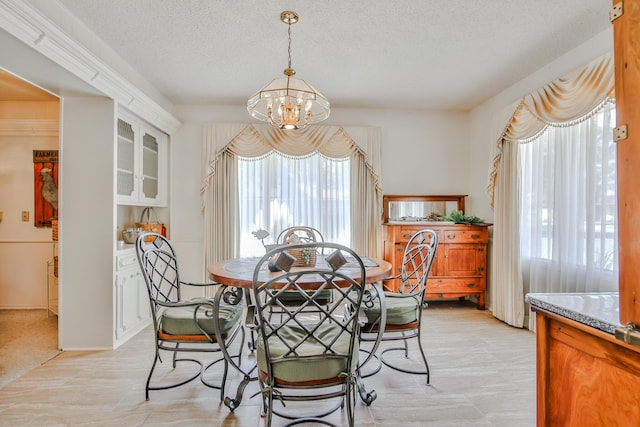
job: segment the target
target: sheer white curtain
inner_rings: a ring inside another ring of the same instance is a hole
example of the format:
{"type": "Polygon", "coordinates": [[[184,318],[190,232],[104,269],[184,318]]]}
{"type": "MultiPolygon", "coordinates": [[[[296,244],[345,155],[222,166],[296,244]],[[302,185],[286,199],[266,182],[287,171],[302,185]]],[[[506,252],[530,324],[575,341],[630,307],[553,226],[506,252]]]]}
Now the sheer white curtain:
{"type": "Polygon", "coordinates": [[[521,221],[520,225],[521,255],[525,292],[600,292],[617,290],[616,161],[616,147],[612,137],[615,124],[615,104],[609,101],[600,110],[583,121],[566,127],[549,127],[539,136],[531,142],[519,145],[522,177],[521,221]]]}
{"type": "Polygon", "coordinates": [[[298,225],[311,226],[321,231],[325,240],[350,246],[350,201],[349,197],[350,183],[350,161],[348,157],[335,159],[326,157],[318,153],[301,157],[291,157],[274,151],[265,156],[257,159],[239,157],[238,160],[241,240],[240,244],[240,256],[256,256],[264,254],[263,244],[253,236],[252,232],[258,229],[263,229],[272,233],[263,243],[274,243],[278,233],[286,227],[298,225]]]}
{"type": "Polygon", "coordinates": [[[491,278],[490,287],[493,315],[513,326],[524,327],[524,288],[523,275],[520,257],[520,229],[521,183],[520,144],[524,141],[531,141],[541,134],[547,127],[564,127],[575,124],[588,118],[613,94],[614,84],[613,53],[607,53],[582,67],[526,95],[516,108],[497,141],[495,155],[489,177],[488,192],[495,210],[493,252],[491,260],[491,278]]]}
{"type": "Polygon", "coordinates": [[[381,223],[382,217],[382,193],[380,185],[381,156],[380,143],[380,128],[369,127],[313,126],[300,131],[284,131],[262,124],[207,123],[204,130],[203,153],[203,184],[201,190],[205,228],[204,245],[205,265],[239,256],[241,235],[239,220],[238,157],[260,158],[275,150],[288,156],[303,157],[318,153],[325,157],[337,159],[349,158],[350,241],[352,249],[363,255],[379,257],[381,253],[382,239],[381,223]]]}

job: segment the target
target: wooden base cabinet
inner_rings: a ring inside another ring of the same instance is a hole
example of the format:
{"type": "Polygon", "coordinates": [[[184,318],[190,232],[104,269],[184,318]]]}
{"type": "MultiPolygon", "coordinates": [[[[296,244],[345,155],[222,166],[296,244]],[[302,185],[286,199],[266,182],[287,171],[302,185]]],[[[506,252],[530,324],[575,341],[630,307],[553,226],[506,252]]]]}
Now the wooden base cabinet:
{"type": "Polygon", "coordinates": [[[536,317],[537,360],[537,426],[542,427],[562,426],[567,427],[617,427],[640,426],[640,406],[637,401],[640,394],[640,349],[615,339],[612,335],[552,313],[538,309],[536,317]]]}
{"type": "MultiPolygon", "coordinates": [[[[410,237],[418,231],[426,228],[434,230],[438,235],[439,243],[434,262],[431,269],[424,299],[457,298],[472,296],[476,298],[478,309],[485,309],[487,252],[488,238],[488,224],[476,225],[470,225],[446,223],[418,223],[406,224],[388,223],[383,225],[384,229],[384,259],[391,263],[393,267],[393,274],[400,274],[405,247],[410,237]]],[[[396,290],[399,285],[399,279],[385,284],[389,290],[396,290]]]]}

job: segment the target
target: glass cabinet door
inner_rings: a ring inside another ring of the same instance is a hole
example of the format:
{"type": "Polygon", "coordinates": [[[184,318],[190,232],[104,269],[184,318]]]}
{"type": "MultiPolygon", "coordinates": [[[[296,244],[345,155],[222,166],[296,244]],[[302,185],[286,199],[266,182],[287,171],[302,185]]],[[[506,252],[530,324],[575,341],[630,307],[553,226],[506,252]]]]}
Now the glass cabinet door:
{"type": "Polygon", "coordinates": [[[117,195],[130,197],[134,196],[135,188],[135,177],[134,173],[135,165],[135,150],[134,143],[135,133],[131,124],[119,118],[118,124],[117,160],[117,195]]]}
{"type": "Polygon", "coordinates": [[[122,111],[117,123],[117,186],[116,195],[118,204],[142,206],[164,206],[167,202],[167,175],[168,165],[167,161],[168,139],[167,135],[157,129],[122,111]]]}
{"type": "Polygon", "coordinates": [[[145,132],[142,139],[143,143],[142,148],[142,197],[145,199],[155,199],[158,197],[159,189],[159,144],[157,138],[149,133],[145,132]]]}

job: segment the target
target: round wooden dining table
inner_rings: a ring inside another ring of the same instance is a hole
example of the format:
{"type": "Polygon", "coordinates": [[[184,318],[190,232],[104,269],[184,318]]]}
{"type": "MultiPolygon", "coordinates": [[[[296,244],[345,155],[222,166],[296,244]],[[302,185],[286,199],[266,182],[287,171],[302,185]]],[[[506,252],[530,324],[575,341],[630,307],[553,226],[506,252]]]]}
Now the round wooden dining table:
{"type": "MultiPolygon", "coordinates": [[[[225,289],[243,289],[243,291],[235,294],[245,301],[247,309],[245,324],[251,330],[255,322],[255,307],[250,303],[248,294],[253,286],[254,271],[261,257],[247,257],[217,262],[208,266],[208,270],[211,280],[222,285],[218,292],[217,299],[225,289]],[[241,297],[246,294],[246,298],[241,297]]],[[[253,371],[257,368],[255,363],[250,368],[243,368],[234,358],[230,356],[227,348],[221,344],[222,355],[230,365],[243,375],[243,379],[239,383],[235,397],[227,396],[222,400],[232,411],[240,405],[246,387],[252,381],[256,381],[257,377],[253,371]]],[[[367,257],[361,257],[366,270],[365,282],[375,288],[378,294],[382,294],[382,288],[379,282],[388,277],[392,269],[391,263],[381,259],[375,259],[367,257]]],[[[346,258],[346,263],[336,270],[359,281],[361,272],[356,260],[352,258],[346,258]]],[[[320,276],[306,275],[295,282],[301,289],[316,289],[325,282],[320,276]]],[[[268,279],[276,277],[283,272],[270,272],[265,261],[258,275],[258,282],[264,283],[268,279]]],[[[369,404],[375,398],[375,394],[367,393],[363,386],[359,381],[359,392],[362,398],[369,404]]],[[[328,264],[323,255],[318,254],[315,267],[317,269],[329,268],[328,264]]],[[[255,347],[254,337],[252,332],[249,346],[253,351],[255,347]]],[[[373,348],[372,355],[379,344],[379,338],[373,348]]],[[[293,267],[292,272],[301,267],[293,267]]]]}
{"type": "MultiPolygon", "coordinates": [[[[224,285],[229,286],[248,289],[252,287],[254,271],[260,257],[246,257],[222,261],[209,265],[208,270],[211,280],[224,285]]],[[[366,283],[372,283],[380,281],[389,276],[392,268],[392,264],[384,260],[366,257],[361,257],[366,270],[366,275],[365,279],[366,283]]],[[[342,266],[338,271],[350,275],[352,271],[354,279],[359,273],[355,259],[347,259],[347,263],[342,266]]],[[[258,280],[262,282],[279,274],[279,272],[270,272],[266,267],[266,262],[264,268],[259,272],[258,280]]],[[[316,283],[313,279],[307,277],[305,282],[299,283],[302,288],[308,288],[312,289],[316,283]]],[[[316,267],[322,267],[326,263],[322,255],[318,255],[316,267]]],[[[290,271],[295,271],[297,267],[293,267],[290,271]]],[[[321,283],[320,279],[317,283],[321,283]]]]}

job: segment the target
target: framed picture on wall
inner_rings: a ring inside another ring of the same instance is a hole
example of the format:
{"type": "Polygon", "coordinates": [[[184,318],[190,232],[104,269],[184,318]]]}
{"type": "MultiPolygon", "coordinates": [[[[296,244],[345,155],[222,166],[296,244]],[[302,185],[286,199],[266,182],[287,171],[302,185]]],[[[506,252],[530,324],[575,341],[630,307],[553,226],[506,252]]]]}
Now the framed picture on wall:
{"type": "Polygon", "coordinates": [[[52,219],[57,219],[58,213],[58,150],[33,150],[34,176],[34,227],[51,227],[52,219]]]}

